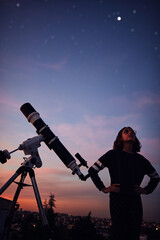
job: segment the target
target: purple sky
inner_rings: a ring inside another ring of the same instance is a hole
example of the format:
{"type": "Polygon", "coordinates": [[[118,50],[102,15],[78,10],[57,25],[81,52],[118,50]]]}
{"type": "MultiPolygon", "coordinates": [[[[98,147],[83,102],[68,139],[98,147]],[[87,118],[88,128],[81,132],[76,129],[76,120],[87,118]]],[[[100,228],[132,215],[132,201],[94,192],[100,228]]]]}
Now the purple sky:
{"type": "MultiPolygon", "coordinates": [[[[103,0],[82,1],[42,0],[37,1],[29,0],[18,1],[10,0],[1,0],[0,5],[0,115],[0,129],[1,135],[0,148],[11,150],[16,148],[25,140],[36,135],[34,127],[28,123],[19,109],[26,102],[30,102],[36,110],[40,113],[42,118],[71,153],[73,155],[78,152],[88,161],[90,167],[98,158],[112,147],[118,131],[125,126],[132,126],[137,132],[137,136],[142,144],[142,154],[150,161],[160,174],[160,124],[159,106],[160,102],[160,39],[159,14],[160,6],[159,1],[153,1],[139,0],[122,2],[118,0],[113,1],[103,0]]],[[[42,143],[39,152],[43,162],[43,168],[35,170],[43,201],[51,193],[55,194],[57,205],[56,211],[87,215],[91,209],[93,216],[109,217],[108,206],[108,196],[104,195],[97,190],[90,179],[84,183],[71,174],[70,170],[66,168],[59,158],[42,143]]],[[[153,194],[143,197],[144,207],[144,219],[154,221],[160,221],[159,210],[160,188],[159,185],[153,194]]],[[[20,151],[13,154],[11,159],[4,165],[0,165],[1,174],[0,179],[1,187],[5,182],[16,170],[23,160],[24,154],[20,151]]],[[[30,189],[25,188],[20,199],[21,208],[30,209],[37,208],[33,203],[34,197],[30,189]]],[[[109,185],[109,176],[107,169],[100,173],[105,183],[109,185]]],[[[12,198],[15,187],[11,186],[3,196],[12,198]]],[[[144,178],[143,186],[149,179],[144,178]]]]}

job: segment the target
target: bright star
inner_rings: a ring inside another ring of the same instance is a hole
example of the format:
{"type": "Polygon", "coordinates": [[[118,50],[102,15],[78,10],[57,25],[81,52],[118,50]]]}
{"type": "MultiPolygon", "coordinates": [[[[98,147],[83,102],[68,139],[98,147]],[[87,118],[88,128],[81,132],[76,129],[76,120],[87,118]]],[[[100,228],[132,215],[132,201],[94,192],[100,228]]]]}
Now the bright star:
{"type": "Polygon", "coordinates": [[[121,21],[122,18],[119,16],[117,18],[118,21],[121,21]]]}

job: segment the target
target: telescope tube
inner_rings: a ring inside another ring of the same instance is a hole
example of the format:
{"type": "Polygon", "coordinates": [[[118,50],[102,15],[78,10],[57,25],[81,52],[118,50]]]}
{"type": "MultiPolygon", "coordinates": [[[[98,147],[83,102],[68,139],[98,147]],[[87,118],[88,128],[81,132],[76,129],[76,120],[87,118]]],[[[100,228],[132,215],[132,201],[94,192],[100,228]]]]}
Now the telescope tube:
{"type": "Polygon", "coordinates": [[[34,109],[30,103],[26,103],[22,105],[20,109],[30,123],[35,127],[37,131],[36,131],[38,135],[42,135],[44,137],[44,141],[50,150],[54,150],[54,151],[57,155],[60,158],[67,168],[69,168],[78,175],[80,179],[85,181],[85,177],[84,176],[81,172],[78,165],[77,166],[76,161],[70,153],[64,146],[60,141],[58,138],[50,129],[41,118],[39,113],[34,109]]]}

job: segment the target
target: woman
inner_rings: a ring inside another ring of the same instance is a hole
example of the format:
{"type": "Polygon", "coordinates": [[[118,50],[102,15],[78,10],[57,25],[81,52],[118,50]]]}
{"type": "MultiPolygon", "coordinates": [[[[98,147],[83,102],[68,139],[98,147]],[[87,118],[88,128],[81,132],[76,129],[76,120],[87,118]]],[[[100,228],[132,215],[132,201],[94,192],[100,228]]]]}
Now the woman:
{"type": "Polygon", "coordinates": [[[159,176],[154,168],[148,160],[141,155],[136,152],[140,152],[141,145],[135,134],[134,130],[130,127],[125,127],[120,130],[114,143],[113,150],[111,150],[106,153],[96,162],[94,164],[89,170],[90,177],[98,189],[104,193],[110,193],[110,210],[112,222],[112,232],[114,240],[139,240],[143,212],[140,194],[149,194],[153,192],[157,185],[159,181],[159,176]],[[106,167],[108,168],[111,180],[111,185],[107,187],[103,183],[98,175],[98,172],[106,167]],[[146,187],[142,188],[140,186],[144,176],[147,174],[150,178],[150,180],[146,187]]]}

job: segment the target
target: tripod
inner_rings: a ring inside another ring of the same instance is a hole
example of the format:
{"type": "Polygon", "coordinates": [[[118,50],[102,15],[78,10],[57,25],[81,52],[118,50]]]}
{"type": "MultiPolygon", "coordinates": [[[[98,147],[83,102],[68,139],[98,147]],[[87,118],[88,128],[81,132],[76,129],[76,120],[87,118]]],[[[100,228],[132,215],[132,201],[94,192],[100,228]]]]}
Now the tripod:
{"type": "MultiPolygon", "coordinates": [[[[9,213],[6,219],[3,231],[1,238],[1,240],[9,240],[9,234],[12,220],[16,204],[20,193],[23,187],[28,185],[24,183],[24,181],[28,173],[32,183],[32,185],[36,199],[41,219],[44,230],[45,238],[47,240],[52,240],[52,238],[50,238],[50,232],[48,223],[42,203],[37,184],[35,176],[35,173],[33,169],[36,165],[40,167],[42,164],[37,149],[35,152],[31,151],[31,155],[29,158],[25,158],[25,160],[21,167],[19,167],[13,176],[4,184],[0,190],[0,195],[5,191],[16,178],[20,175],[21,175],[21,177],[11,205],[10,210],[9,208],[9,213]]],[[[25,152],[26,150],[26,146],[28,144],[28,140],[21,145],[20,145],[23,150],[25,145],[25,152]]],[[[33,141],[32,142],[31,146],[35,144],[35,139],[29,139],[29,142],[33,141]]],[[[37,143],[37,139],[36,137],[36,141],[37,143]]],[[[36,149],[35,147],[34,150],[36,149]]]]}

